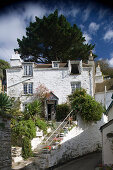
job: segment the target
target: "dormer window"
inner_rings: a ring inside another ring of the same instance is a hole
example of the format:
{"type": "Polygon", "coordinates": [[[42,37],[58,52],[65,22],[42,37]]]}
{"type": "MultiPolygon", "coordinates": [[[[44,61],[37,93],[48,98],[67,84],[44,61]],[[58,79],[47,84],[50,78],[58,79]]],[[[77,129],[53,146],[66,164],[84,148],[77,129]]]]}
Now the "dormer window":
{"type": "Polygon", "coordinates": [[[68,64],[70,75],[77,75],[81,73],[81,61],[70,61],[69,59],[68,64]]]}
{"type": "Polygon", "coordinates": [[[59,68],[59,61],[52,61],[52,68],[59,68]]]}
{"type": "Polygon", "coordinates": [[[32,76],[33,74],[33,68],[32,64],[25,64],[24,67],[24,76],[32,76]]]}

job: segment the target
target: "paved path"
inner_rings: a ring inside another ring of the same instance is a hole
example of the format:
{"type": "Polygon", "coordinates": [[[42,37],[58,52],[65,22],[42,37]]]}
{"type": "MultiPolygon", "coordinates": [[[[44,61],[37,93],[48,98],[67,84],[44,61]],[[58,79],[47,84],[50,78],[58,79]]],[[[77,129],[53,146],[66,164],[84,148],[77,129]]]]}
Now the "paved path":
{"type": "Polygon", "coordinates": [[[57,168],[54,168],[54,170],[95,170],[95,168],[100,162],[101,164],[101,153],[94,153],[90,154],[80,158],[67,163],[57,168]]]}

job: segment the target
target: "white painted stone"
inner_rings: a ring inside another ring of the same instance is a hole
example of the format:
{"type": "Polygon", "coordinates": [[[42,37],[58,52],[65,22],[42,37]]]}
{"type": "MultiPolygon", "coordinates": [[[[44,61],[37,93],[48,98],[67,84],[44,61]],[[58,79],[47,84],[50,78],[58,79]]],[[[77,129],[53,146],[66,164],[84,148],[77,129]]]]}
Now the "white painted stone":
{"type": "Polygon", "coordinates": [[[24,82],[28,83],[33,82],[33,94],[37,93],[36,92],[37,87],[41,84],[43,84],[59,98],[58,103],[58,104],[65,103],[67,100],[67,96],[71,94],[71,82],[81,82],[81,87],[85,89],[86,89],[87,93],[93,96],[94,95],[93,86],[94,86],[93,81],[93,67],[82,67],[82,62],[80,62],[80,74],[76,75],[70,75],[68,66],[67,68],[60,68],[56,69],[50,68],[46,68],[40,69],[42,68],[37,68],[33,67],[33,76],[27,77],[23,75],[24,71],[22,70],[24,69],[23,66],[24,63],[22,63],[22,67],[20,68],[13,68],[7,69],[6,73],[7,75],[7,92],[8,96],[13,97],[20,97],[20,101],[22,102],[21,109],[22,111],[24,108],[24,104],[26,104],[28,102],[32,101],[33,96],[31,95],[24,95],[23,92],[23,84],[24,82]]]}
{"type": "Polygon", "coordinates": [[[95,94],[95,100],[102,104],[104,106],[106,106],[106,110],[108,108],[112,100],[111,98],[113,93],[113,90],[111,90],[109,91],[105,92],[107,93],[103,92],[99,92],[95,94]]]}

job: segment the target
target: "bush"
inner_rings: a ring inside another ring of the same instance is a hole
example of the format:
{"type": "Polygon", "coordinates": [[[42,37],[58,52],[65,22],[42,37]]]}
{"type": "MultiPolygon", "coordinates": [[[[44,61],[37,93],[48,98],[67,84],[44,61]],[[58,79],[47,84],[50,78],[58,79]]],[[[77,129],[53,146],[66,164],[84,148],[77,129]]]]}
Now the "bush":
{"type": "Polygon", "coordinates": [[[33,154],[31,148],[31,143],[29,138],[28,137],[24,137],[22,140],[22,156],[24,159],[28,159],[27,158],[32,156],[33,154]]]}
{"type": "Polygon", "coordinates": [[[0,115],[4,116],[4,114],[10,113],[11,108],[12,104],[12,103],[11,99],[7,96],[8,95],[4,93],[0,93],[0,115]]]}
{"type": "Polygon", "coordinates": [[[37,125],[42,131],[43,129],[44,134],[48,133],[47,132],[47,123],[43,120],[42,120],[39,118],[38,117],[35,123],[36,127],[37,125]]]}
{"type": "Polygon", "coordinates": [[[34,138],[36,135],[36,130],[35,123],[31,120],[24,120],[20,121],[16,121],[14,122],[13,120],[12,130],[11,128],[12,132],[12,142],[14,145],[21,146],[22,144],[22,138],[26,136],[27,137],[30,139],[34,138]]]}
{"type": "Polygon", "coordinates": [[[70,102],[73,110],[74,110],[74,114],[78,114],[79,113],[84,121],[89,122],[97,121],[101,119],[102,115],[102,114],[104,111],[104,109],[101,104],[96,101],[95,100],[94,98],[87,94],[85,90],[83,89],[76,89],[74,93],[71,95],[69,97],[70,102]]]}
{"type": "Polygon", "coordinates": [[[41,115],[42,110],[42,106],[40,101],[39,100],[34,100],[32,103],[28,103],[25,109],[25,110],[24,114],[26,119],[33,118],[37,117],[37,116],[41,115]]]}
{"type": "Polygon", "coordinates": [[[61,121],[65,119],[65,117],[69,114],[70,110],[70,108],[68,104],[67,103],[63,104],[57,105],[56,110],[56,117],[57,121],[61,121]]]}

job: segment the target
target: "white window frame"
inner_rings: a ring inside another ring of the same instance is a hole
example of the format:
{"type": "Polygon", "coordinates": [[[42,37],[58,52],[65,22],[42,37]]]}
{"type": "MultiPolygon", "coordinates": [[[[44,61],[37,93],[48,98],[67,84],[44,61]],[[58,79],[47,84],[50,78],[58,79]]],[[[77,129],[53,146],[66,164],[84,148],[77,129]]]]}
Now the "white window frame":
{"type": "Polygon", "coordinates": [[[59,61],[52,61],[52,68],[59,68],[59,61]]]}
{"type": "Polygon", "coordinates": [[[23,68],[24,68],[24,76],[32,76],[33,74],[33,65],[31,64],[25,64],[23,68]]]}
{"type": "Polygon", "coordinates": [[[71,82],[71,92],[73,93],[76,89],[80,89],[81,87],[81,82],[71,82]]]}
{"type": "Polygon", "coordinates": [[[33,83],[31,82],[29,83],[24,83],[23,86],[23,93],[24,95],[31,94],[32,96],[33,92],[33,83]]]}

